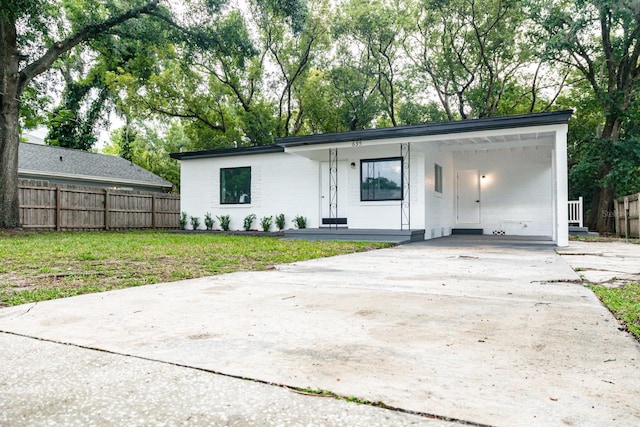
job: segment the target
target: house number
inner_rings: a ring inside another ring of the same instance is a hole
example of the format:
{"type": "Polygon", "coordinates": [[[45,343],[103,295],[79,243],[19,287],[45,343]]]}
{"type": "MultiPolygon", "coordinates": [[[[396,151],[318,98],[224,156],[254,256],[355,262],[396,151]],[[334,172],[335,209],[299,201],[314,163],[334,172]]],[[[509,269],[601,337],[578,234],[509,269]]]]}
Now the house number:
{"type": "Polygon", "coordinates": [[[360,147],[362,144],[362,142],[360,141],[353,141],[352,143],[352,147],[360,147]]]}

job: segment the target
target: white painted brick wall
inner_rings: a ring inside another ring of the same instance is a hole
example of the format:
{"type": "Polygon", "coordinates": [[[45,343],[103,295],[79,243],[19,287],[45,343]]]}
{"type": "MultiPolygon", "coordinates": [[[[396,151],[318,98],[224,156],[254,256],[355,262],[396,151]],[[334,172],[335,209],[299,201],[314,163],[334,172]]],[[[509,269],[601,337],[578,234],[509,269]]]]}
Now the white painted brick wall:
{"type": "Polygon", "coordinates": [[[453,156],[451,152],[440,152],[434,147],[425,148],[424,163],[424,195],[425,199],[424,203],[425,207],[424,211],[425,237],[427,239],[445,236],[451,234],[451,229],[455,224],[455,212],[454,208],[455,186],[455,173],[453,160],[453,156]],[[443,178],[443,192],[439,193],[435,191],[435,163],[439,164],[442,168],[443,178]]]}
{"type": "MultiPolygon", "coordinates": [[[[205,213],[209,212],[213,215],[231,215],[231,229],[242,229],[244,217],[252,213],[258,217],[252,226],[260,230],[260,219],[265,216],[274,216],[281,213],[285,214],[287,221],[287,228],[292,228],[292,219],[297,215],[305,216],[308,220],[307,227],[318,227],[319,209],[319,168],[318,163],[301,157],[282,153],[270,153],[259,155],[247,155],[181,161],[181,210],[186,212],[191,216],[199,216],[202,224],[205,213]],[[252,166],[251,203],[244,205],[220,205],[220,168],[252,166]]],[[[220,225],[216,219],[216,229],[220,225]]]]}
{"type": "MultiPolygon", "coordinates": [[[[411,228],[424,228],[426,238],[450,235],[452,227],[466,225],[456,224],[456,170],[475,169],[488,178],[481,183],[481,224],[475,224],[489,234],[496,230],[504,230],[507,234],[552,236],[553,222],[552,208],[553,186],[550,147],[517,148],[501,150],[456,152],[440,151],[434,147],[414,147],[411,154],[411,228]],[[434,163],[441,165],[443,170],[443,194],[434,191],[434,163]]],[[[259,228],[259,219],[265,216],[283,213],[287,216],[287,228],[292,226],[291,220],[296,214],[307,217],[309,228],[320,227],[322,203],[328,203],[320,197],[320,162],[284,152],[182,161],[181,210],[202,218],[207,211],[215,215],[228,214],[232,217],[231,229],[241,229],[244,217],[253,212],[258,217],[253,228],[259,228]],[[219,200],[219,180],[220,168],[252,166],[252,203],[247,205],[220,205],[219,200]]],[[[341,168],[346,168],[346,182],[340,181],[340,192],[346,192],[346,201],[341,197],[340,216],[347,216],[349,228],[399,229],[401,222],[400,201],[360,202],[360,160],[401,156],[399,145],[388,146],[364,146],[357,149],[342,150],[339,154],[341,168]]]]}

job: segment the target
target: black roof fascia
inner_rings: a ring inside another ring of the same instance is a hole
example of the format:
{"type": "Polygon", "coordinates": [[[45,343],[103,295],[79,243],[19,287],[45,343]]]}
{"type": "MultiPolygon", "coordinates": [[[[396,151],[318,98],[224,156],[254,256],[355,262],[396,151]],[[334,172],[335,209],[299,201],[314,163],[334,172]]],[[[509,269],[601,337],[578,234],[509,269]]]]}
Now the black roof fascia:
{"type": "Polygon", "coordinates": [[[445,122],[387,128],[383,128],[335,133],[276,138],[275,143],[283,147],[291,147],[317,144],[395,138],[462,133],[490,130],[559,124],[566,124],[573,113],[572,109],[552,112],[527,114],[445,122]]]}
{"type": "Polygon", "coordinates": [[[227,157],[245,155],[259,154],[284,152],[284,148],[277,145],[264,145],[266,146],[245,147],[225,149],[196,151],[179,153],[171,153],[169,157],[179,160],[184,160],[219,157],[227,157]]]}

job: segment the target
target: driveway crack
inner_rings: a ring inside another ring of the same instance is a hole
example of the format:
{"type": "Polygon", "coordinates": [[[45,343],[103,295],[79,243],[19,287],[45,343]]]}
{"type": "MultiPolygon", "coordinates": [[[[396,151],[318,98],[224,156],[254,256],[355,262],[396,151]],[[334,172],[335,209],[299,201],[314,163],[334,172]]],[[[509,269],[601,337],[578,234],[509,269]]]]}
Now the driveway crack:
{"type": "Polygon", "coordinates": [[[43,338],[8,331],[0,330],[0,333],[17,336],[30,339],[94,351],[117,356],[121,356],[178,367],[251,382],[264,385],[273,386],[285,389],[298,394],[313,396],[327,397],[348,402],[375,407],[399,413],[454,423],[466,426],[481,427],[495,427],[491,425],[442,415],[425,412],[412,410],[388,405],[381,401],[371,401],[351,396],[342,395],[326,390],[312,390],[295,386],[248,377],[226,373],[206,368],[197,367],[173,362],[136,355],[118,352],[95,347],[82,345],[43,338]]]}

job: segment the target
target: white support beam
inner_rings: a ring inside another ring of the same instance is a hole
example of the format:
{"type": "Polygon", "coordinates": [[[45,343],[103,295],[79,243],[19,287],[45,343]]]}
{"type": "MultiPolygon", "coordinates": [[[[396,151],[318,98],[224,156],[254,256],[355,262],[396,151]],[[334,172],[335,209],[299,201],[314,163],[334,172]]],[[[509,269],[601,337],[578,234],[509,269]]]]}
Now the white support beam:
{"type": "Polygon", "coordinates": [[[568,229],[568,190],[567,147],[567,137],[568,125],[563,125],[556,132],[554,151],[554,171],[555,193],[555,230],[554,235],[557,246],[561,247],[568,246],[569,242],[568,229]]]}

